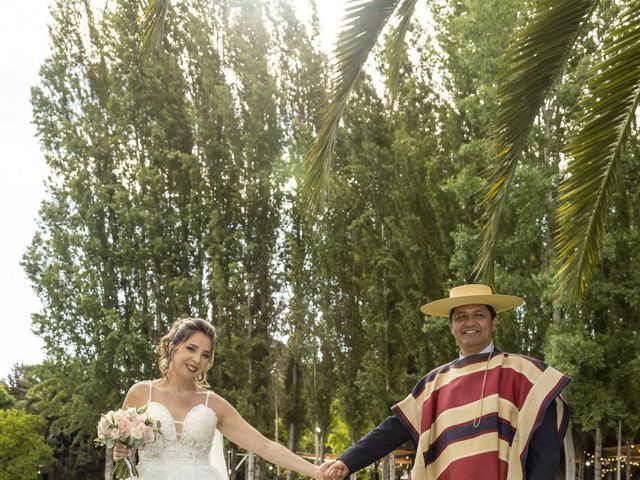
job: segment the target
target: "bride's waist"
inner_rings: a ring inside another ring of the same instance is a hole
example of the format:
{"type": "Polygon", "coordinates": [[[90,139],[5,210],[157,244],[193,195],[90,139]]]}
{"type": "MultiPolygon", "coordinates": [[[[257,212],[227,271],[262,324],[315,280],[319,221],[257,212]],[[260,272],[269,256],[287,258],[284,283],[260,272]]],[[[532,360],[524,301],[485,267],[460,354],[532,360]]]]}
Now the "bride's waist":
{"type": "Polygon", "coordinates": [[[182,463],[186,462],[194,464],[209,464],[209,451],[200,451],[190,448],[182,448],[179,446],[174,446],[176,447],[155,450],[155,449],[142,450],[139,454],[141,462],[150,462],[155,464],[159,463],[163,464],[180,462],[182,463]]]}
{"type": "Polygon", "coordinates": [[[177,454],[173,455],[166,455],[161,458],[153,457],[145,457],[144,455],[140,455],[140,465],[144,465],[148,467],[159,465],[172,465],[174,466],[179,464],[194,465],[199,465],[209,466],[210,464],[207,456],[202,457],[184,456],[177,454]]]}

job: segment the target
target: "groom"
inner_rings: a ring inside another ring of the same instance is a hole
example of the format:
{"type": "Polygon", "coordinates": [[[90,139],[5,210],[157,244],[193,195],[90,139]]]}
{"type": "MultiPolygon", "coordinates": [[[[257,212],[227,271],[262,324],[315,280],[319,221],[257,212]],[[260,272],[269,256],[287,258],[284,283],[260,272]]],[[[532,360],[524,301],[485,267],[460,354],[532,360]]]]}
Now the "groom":
{"type": "Polygon", "coordinates": [[[426,315],[448,317],[450,330],[460,349],[459,358],[435,369],[422,378],[407,397],[392,408],[392,415],[343,453],[329,469],[328,475],[340,479],[372,463],[410,440],[417,451],[411,475],[412,480],[500,480],[504,479],[553,480],[558,468],[560,451],[568,422],[569,411],[560,393],[570,380],[566,376],[536,359],[499,351],[493,343],[493,335],[498,323],[497,313],[515,308],[523,302],[516,296],[494,294],[489,286],[472,283],[451,289],[449,297],[422,305],[421,310],[426,315]]]}

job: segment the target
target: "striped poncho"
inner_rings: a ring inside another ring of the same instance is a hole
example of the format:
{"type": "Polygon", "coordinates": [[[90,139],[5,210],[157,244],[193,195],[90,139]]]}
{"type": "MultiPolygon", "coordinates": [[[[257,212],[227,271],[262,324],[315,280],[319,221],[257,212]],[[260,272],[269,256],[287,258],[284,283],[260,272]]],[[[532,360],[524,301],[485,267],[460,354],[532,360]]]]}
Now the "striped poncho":
{"type": "Polygon", "coordinates": [[[391,409],[411,434],[417,446],[415,463],[412,472],[412,480],[503,480],[523,480],[528,447],[533,433],[540,424],[550,403],[556,401],[558,435],[563,439],[568,421],[568,411],[560,393],[569,381],[568,377],[539,361],[525,356],[497,352],[492,354],[488,364],[489,354],[474,355],[439,367],[420,380],[410,395],[391,409]],[[480,398],[486,369],[486,383],[482,400],[480,398]]]}

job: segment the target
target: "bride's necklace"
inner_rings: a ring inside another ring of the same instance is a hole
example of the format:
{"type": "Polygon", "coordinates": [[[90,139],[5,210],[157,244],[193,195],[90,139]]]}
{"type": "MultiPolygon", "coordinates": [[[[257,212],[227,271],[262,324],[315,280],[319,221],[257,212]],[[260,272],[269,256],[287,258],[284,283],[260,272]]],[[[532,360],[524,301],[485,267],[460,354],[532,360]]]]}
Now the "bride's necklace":
{"type": "Polygon", "coordinates": [[[486,363],[484,375],[482,384],[481,393],[478,404],[476,412],[476,417],[473,422],[473,427],[478,428],[481,422],[482,410],[482,406],[487,376],[489,364],[492,356],[494,352],[494,346],[492,346],[486,363]]]}

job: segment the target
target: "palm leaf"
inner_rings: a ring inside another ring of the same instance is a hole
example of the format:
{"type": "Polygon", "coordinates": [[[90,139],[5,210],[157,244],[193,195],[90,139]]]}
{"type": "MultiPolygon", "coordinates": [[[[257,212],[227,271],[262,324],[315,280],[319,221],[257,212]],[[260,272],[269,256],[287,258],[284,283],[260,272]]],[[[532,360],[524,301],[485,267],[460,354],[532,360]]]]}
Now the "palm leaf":
{"type": "Polygon", "coordinates": [[[164,24],[168,8],[170,3],[169,0],[150,0],[144,10],[141,19],[141,25],[143,45],[142,44],[141,54],[143,61],[146,61],[157,48],[163,38],[164,30],[164,24]]]}
{"type": "Polygon", "coordinates": [[[609,208],[621,151],[630,133],[640,98],[640,1],[636,0],[628,5],[621,17],[620,25],[604,42],[604,61],[594,66],[590,73],[589,90],[580,102],[582,115],[578,122],[576,133],[570,136],[567,149],[571,155],[566,177],[560,186],[557,235],[559,270],[556,276],[558,293],[571,302],[576,299],[584,292],[586,282],[598,258],[605,230],[604,225],[609,208]]]}
{"type": "Polygon", "coordinates": [[[317,134],[312,143],[307,158],[308,170],[303,183],[303,191],[307,204],[312,208],[319,208],[328,182],[331,161],[338,128],[347,100],[359,74],[386,23],[400,0],[350,0],[346,2],[342,29],[339,34],[333,57],[330,63],[331,74],[329,89],[324,105],[317,134]]]}
{"type": "Polygon", "coordinates": [[[496,99],[499,106],[491,125],[493,149],[496,153],[495,162],[487,172],[488,187],[483,199],[486,209],[483,217],[482,244],[475,268],[476,276],[489,284],[493,284],[495,250],[501,215],[516,168],[532,125],[549,91],[559,76],[585,21],[597,4],[597,0],[549,0],[538,3],[537,9],[530,14],[531,19],[523,29],[517,32],[506,54],[507,59],[505,73],[500,76],[496,99]]]}
{"type": "Polygon", "coordinates": [[[391,97],[394,98],[397,93],[397,86],[399,83],[399,72],[402,61],[406,34],[410,25],[414,13],[417,0],[404,0],[398,9],[397,16],[400,18],[398,24],[389,37],[389,58],[388,81],[391,97]]]}

